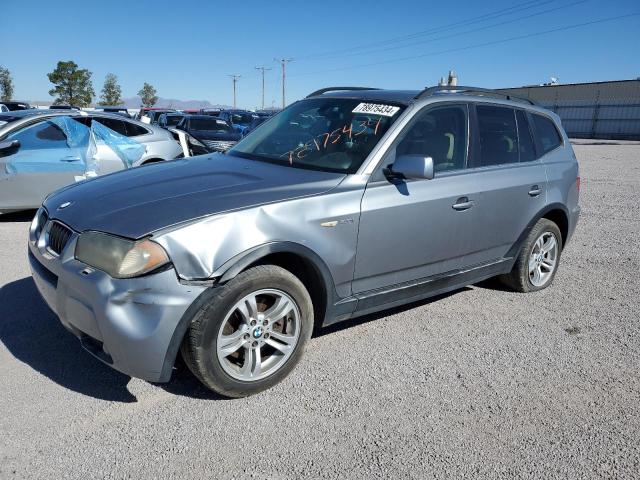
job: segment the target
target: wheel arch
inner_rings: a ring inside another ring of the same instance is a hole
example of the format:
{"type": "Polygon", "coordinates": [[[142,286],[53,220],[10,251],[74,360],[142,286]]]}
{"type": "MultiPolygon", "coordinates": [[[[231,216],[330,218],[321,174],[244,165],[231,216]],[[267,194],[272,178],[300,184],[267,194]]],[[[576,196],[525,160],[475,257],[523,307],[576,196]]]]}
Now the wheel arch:
{"type": "Polygon", "coordinates": [[[328,267],[318,254],[306,246],[293,242],[279,241],[265,244],[255,247],[234,257],[221,266],[216,272],[216,276],[219,276],[219,283],[225,283],[244,271],[254,266],[268,264],[276,265],[289,271],[301,281],[310,294],[314,308],[314,326],[320,326],[326,314],[328,306],[337,296],[332,276],[328,267]]]}
{"type": "Polygon", "coordinates": [[[563,249],[567,239],[569,230],[569,212],[565,205],[558,203],[553,203],[546,206],[537,213],[527,225],[505,256],[515,258],[518,254],[527,236],[535,224],[542,218],[548,219],[557,224],[562,236],[562,243],[563,249]]]}
{"type": "Polygon", "coordinates": [[[203,307],[209,300],[210,291],[218,285],[226,283],[242,272],[256,265],[269,264],[277,265],[289,271],[301,281],[310,294],[314,310],[314,328],[319,328],[322,324],[329,308],[337,297],[332,275],[324,261],[311,249],[298,243],[282,241],[269,243],[254,247],[233,257],[218,268],[212,277],[219,278],[215,284],[201,293],[183,315],[175,329],[166,352],[161,374],[160,382],[169,381],[180,346],[187,331],[191,319],[199,309],[203,307]]]}

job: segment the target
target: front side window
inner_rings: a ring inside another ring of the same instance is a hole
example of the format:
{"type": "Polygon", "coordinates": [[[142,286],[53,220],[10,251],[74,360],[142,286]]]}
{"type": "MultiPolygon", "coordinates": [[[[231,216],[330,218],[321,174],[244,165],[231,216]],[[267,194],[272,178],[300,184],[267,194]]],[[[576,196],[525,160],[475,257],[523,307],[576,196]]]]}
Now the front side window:
{"type": "Polygon", "coordinates": [[[544,154],[560,146],[562,142],[559,134],[553,122],[548,118],[538,114],[532,114],[533,121],[535,128],[537,138],[542,148],[542,153],[544,154]]]}
{"type": "Polygon", "coordinates": [[[59,148],[68,148],[67,137],[63,129],[57,124],[51,121],[47,120],[25,128],[8,136],[7,138],[20,141],[20,150],[33,150],[59,148]]]}
{"type": "Polygon", "coordinates": [[[512,108],[484,105],[477,105],[478,131],[480,144],[481,166],[486,166],[506,164],[519,162],[519,154],[518,139],[515,112],[512,108]]]}
{"type": "Polygon", "coordinates": [[[419,155],[432,158],[434,163],[434,172],[441,172],[465,168],[467,147],[467,105],[457,105],[434,108],[430,109],[424,113],[418,114],[418,119],[403,135],[396,148],[396,158],[401,155],[419,155]]]}
{"type": "Polygon", "coordinates": [[[390,126],[400,115],[404,107],[396,105],[342,98],[313,98],[303,100],[292,105],[258,128],[229,151],[228,154],[250,159],[274,163],[287,166],[343,173],[355,173],[390,126]]]}

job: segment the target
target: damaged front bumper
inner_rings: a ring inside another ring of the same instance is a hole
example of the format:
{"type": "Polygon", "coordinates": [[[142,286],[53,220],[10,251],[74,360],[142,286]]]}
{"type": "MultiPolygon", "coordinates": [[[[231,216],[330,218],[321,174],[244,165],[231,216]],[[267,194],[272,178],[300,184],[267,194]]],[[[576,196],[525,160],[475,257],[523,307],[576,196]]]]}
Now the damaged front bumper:
{"type": "Polygon", "coordinates": [[[79,338],[83,347],[99,360],[128,375],[155,382],[169,381],[177,348],[181,339],[175,337],[176,328],[188,308],[206,287],[195,285],[184,285],[180,283],[173,268],[141,277],[129,279],[116,279],[75,259],[74,252],[78,234],[73,232],[59,255],[46,246],[46,234],[39,240],[29,239],[29,260],[34,281],[42,297],[67,329],[79,338]]]}

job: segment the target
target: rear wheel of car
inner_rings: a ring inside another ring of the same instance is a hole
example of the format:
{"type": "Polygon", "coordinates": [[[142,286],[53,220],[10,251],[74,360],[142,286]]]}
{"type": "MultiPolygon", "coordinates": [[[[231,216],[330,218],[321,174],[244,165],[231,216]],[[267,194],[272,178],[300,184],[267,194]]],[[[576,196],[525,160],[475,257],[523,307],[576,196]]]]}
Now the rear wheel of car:
{"type": "Polygon", "coordinates": [[[548,219],[541,218],[534,226],[527,237],[510,273],[502,277],[503,282],[518,292],[531,292],[541,290],[549,286],[556,274],[560,259],[562,248],[562,238],[561,233],[557,225],[548,219]]]}
{"type": "Polygon", "coordinates": [[[273,386],[285,378],[299,361],[313,328],[313,308],[309,294],[298,278],[283,268],[271,265],[255,266],[242,273],[224,285],[211,289],[205,305],[194,316],[181,347],[183,356],[188,367],[205,386],[225,396],[232,397],[242,397],[257,393],[273,386]]]}

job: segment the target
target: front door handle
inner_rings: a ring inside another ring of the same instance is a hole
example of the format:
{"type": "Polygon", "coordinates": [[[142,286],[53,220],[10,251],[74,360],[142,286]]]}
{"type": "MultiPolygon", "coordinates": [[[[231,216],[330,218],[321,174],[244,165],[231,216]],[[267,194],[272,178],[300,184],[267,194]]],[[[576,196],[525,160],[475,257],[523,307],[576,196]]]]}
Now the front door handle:
{"type": "Polygon", "coordinates": [[[461,211],[466,210],[470,208],[474,205],[474,202],[468,199],[468,197],[460,197],[452,207],[454,210],[461,211]]]}
{"type": "Polygon", "coordinates": [[[540,187],[537,185],[533,185],[529,191],[528,193],[530,197],[535,197],[539,196],[542,191],[540,187]]]}
{"type": "Polygon", "coordinates": [[[74,162],[81,161],[81,158],[76,156],[68,156],[61,158],[61,161],[66,162],[74,162]]]}

